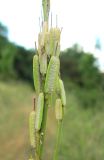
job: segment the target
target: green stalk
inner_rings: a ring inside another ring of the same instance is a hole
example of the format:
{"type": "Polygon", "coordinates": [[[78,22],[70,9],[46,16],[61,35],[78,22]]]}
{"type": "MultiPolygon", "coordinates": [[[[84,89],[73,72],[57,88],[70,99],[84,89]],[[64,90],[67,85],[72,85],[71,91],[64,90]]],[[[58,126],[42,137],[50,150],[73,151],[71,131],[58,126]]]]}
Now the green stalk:
{"type": "Polygon", "coordinates": [[[40,159],[42,159],[43,151],[44,146],[44,142],[46,131],[46,123],[47,119],[48,107],[48,101],[45,97],[44,108],[44,110],[42,123],[41,132],[41,139],[40,152],[40,159]]]}
{"type": "Polygon", "coordinates": [[[58,122],[57,126],[58,124],[57,129],[57,134],[55,147],[54,156],[53,160],[58,160],[58,153],[60,144],[60,140],[62,127],[62,120],[58,120],[58,122]]]}
{"type": "MultiPolygon", "coordinates": [[[[41,133],[41,137],[40,152],[40,160],[42,159],[44,145],[44,141],[46,132],[46,124],[47,120],[48,106],[48,99],[46,97],[48,96],[45,94],[44,106],[43,117],[42,124],[40,132],[41,133]]],[[[44,21],[47,21],[48,22],[49,13],[50,9],[50,0],[42,0],[43,11],[44,17],[44,21]]]]}
{"type": "MultiPolygon", "coordinates": [[[[33,70],[34,84],[37,95],[36,100],[37,109],[36,107],[35,135],[36,145],[35,150],[35,154],[34,156],[35,160],[42,160],[43,158],[44,141],[46,132],[46,126],[48,110],[48,106],[50,105],[50,93],[52,97],[53,92],[57,93],[56,85],[57,77],[59,78],[59,67],[60,63],[59,62],[60,42],[60,33],[61,33],[59,28],[53,28],[49,29],[48,23],[50,7],[50,0],[42,0],[43,10],[43,16],[44,16],[42,32],[39,33],[38,41],[39,47],[37,51],[37,55],[34,56],[33,63],[33,70]],[[56,52],[59,54],[55,54],[54,51],[54,50],[56,47],[56,52]],[[41,94],[42,94],[44,98],[42,98],[41,94]],[[56,42],[58,46],[56,46],[56,42]],[[51,45],[52,43],[52,47],[50,47],[51,45]],[[39,96],[39,100],[38,102],[38,98],[39,96]],[[58,48],[59,46],[59,50],[58,48]],[[43,102],[44,100],[44,104],[43,102]]],[[[58,116],[56,116],[57,122],[57,130],[56,137],[57,135],[56,142],[54,156],[53,160],[58,160],[58,153],[60,144],[60,140],[62,125],[62,121],[63,117],[61,113],[62,113],[62,110],[58,110],[58,116]]],[[[60,101],[62,101],[63,94],[59,93],[61,94],[58,93],[57,97],[59,98],[60,95],[60,101]]],[[[64,86],[62,92],[63,93],[65,98],[64,88],[64,86]]],[[[61,106],[57,108],[60,109],[61,106]]],[[[58,104],[61,105],[61,102],[58,104]]],[[[59,89],[60,91],[61,93],[61,89],[59,89]]],[[[34,131],[33,129],[33,133],[34,135],[34,131]]],[[[65,104],[66,103],[62,104],[65,105],[65,104]]]]}
{"type": "Polygon", "coordinates": [[[35,158],[36,160],[40,160],[40,133],[38,132],[35,133],[35,136],[36,140],[37,138],[36,143],[35,156],[35,158]]]}
{"type": "Polygon", "coordinates": [[[49,12],[50,8],[50,0],[42,0],[43,10],[44,17],[44,21],[48,21],[49,12]]]}

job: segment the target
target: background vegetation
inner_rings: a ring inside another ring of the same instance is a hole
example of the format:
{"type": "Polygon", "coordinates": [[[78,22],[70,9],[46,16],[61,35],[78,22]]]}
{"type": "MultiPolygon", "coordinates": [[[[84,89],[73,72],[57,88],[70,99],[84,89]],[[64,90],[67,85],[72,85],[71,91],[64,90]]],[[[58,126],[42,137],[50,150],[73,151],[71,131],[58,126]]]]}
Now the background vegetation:
{"type": "MultiPolygon", "coordinates": [[[[103,139],[104,127],[103,123],[104,117],[104,73],[100,72],[97,65],[97,61],[92,54],[84,52],[79,45],[75,44],[72,48],[67,49],[61,53],[61,71],[62,79],[64,80],[67,93],[67,103],[62,133],[61,148],[59,153],[60,157],[60,160],[98,160],[103,160],[104,154],[104,137],[103,139]]],[[[0,144],[1,148],[0,151],[0,159],[7,160],[22,160],[26,160],[30,151],[28,144],[28,115],[31,110],[33,105],[32,100],[35,93],[33,89],[32,66],[32,60],[35,50],[27,50],[24,48],[13,43],[8,40],[8,30],[4,25],[0,23],[0,114],[0,144]]],[[[46,146],[47,148],[44,156],[47,157],[47,160],[51,160],[50,155],[52,155],[52,149],[54,146],[54,135],[56,127],[55,124],[54,112],[54,108],[50,108],[49,115],[49,119],[48,123],[47,128],[48,135],[46,139],[46,146]]]]}

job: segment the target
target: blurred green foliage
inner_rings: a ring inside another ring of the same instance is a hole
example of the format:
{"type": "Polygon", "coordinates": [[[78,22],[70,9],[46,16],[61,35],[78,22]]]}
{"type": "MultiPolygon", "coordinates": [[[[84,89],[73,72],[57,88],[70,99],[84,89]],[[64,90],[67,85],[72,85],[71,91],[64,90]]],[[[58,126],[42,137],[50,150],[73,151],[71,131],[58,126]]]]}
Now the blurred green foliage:
{"type": "Polygon", "coordinates": [[[100,73],[98,68],[95,62],[96,62],[96,60],[93,56],[92,54],[86,53],[83,50],[79,51],[75,48],[73,47],[74,48],[70,48],[63,52],[61,58],[61,72],[64,77],[68,77],[71,81],[81,87],[86,88],[92,88],[97,87],[99,86],[101,81],[102,81],[101,73],[100,73]]]}
{"type": "Polygon", "coordinates": [[[17,79],[24,79],[30,82],[31,84],[32,80],[32,62],[33,54],[36,52],[32,50],[27,50],[24,48],[15,44],[10,42],[7,37],[7,30],[5,26],[3,26],[0,22],[0,79],[7,80],[12,78],[17,79]]]}

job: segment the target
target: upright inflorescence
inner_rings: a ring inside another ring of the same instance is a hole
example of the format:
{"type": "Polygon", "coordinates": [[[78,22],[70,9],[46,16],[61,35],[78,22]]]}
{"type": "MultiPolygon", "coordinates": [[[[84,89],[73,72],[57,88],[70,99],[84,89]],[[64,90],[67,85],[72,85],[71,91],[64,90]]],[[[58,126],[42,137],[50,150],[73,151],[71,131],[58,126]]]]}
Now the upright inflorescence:
{"type": "MultiPolygon", "coordinates": [[[[63,108],[66,104],[66,99],[65,94],[64,85],[60,77],[60,58],[59,60],[60,54],[60,39],[61,31],[58,27],[52,28],[54,27],[49,28],[48,21],[49,12],[50,6],[50,0],[43,0],[43,11],[44,19],[42,24],[42,30],[38,35],[38,46],[36,54],[33,58],[33,75],[35,91],[36,95],[35,106],[36,109],[30,113],[29,123],[30,127],[30,144],[33,149],[34,147],[34,156],[31,157],[36,160],[41,160],[42,156],[42,151],[44,142],[45,130],[47,113],[48,107],[52,105],[51,104],[50,97],[52,96],[56,99],[55,108],[55,113],[58,124],[62,122],[63,116],[63,108]]],[[[56,149],[55,153],[55,157],[56,155],[57,149],[56,149]]],[[[58,142],[56,142],[57,144],[56,148],[57,147],[58,147],[58,142]]],[[[59,137],[59,132],[58,135],[59,137]]]]}

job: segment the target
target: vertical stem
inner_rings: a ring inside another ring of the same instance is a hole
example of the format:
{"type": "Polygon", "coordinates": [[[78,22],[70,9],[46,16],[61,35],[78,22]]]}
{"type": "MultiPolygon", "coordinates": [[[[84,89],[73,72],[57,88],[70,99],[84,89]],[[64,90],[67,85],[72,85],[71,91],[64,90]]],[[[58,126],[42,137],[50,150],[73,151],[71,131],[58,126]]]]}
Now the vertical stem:
{"type": "Polygon", "coordinates": [[[44,17],[44,21],[48,21],[49,14],[50,8],[50,0],[42,0],[43,11],[44,17]]]}
{"type": "MultiPolygon", "coordinates": [[[[39,142],[39,147],[40,148],[36,147],[38,151],[38,154],[39,160],[43,159],[42,158],[42,154],[44,146],[44,141],[46,129],[47,114],[48,110],[48,101],[46,97],[46,94],[45,96],[44,103],[44,107],[43,116],[41,128],[39,132],[40,138],[39,137],[40,143],[39,142]]],[[[48,20],[50,8],[50,0],[42,0],[43,12],[44,18],[44,22],[47,22],[48,24],[48,20]]],[[[44,79],[42,82],[42,89],[44,93],[44,79]]]]}
{"type": "Polygon", "coordinates": [[[46,131],[46,123],[47,119],[48,107],[48,101],[45,97],[45,101],[44,104],[45,102],[44,106],[44,110],[42,123],[41,132],[41,139],[40,152],[40,159],[42,159],[43,150],[44,146],[44,142],[46,131]]]}
{"type": "Polygon", "coordinates": [[[55,149],[54,156],[53,160],[58,160],[58,154],[60,142],[61,133],[62,125],[62,120],[59,120],[58,122],[57,135],[55,149]]]}
{"type": "Polygon", "coordinates": [[[39,158],[40,154],[39,156],[40,148],[40,133],[36,131],[35,133],[36,143],[35,156],[35,160],[40,160],[40,156],[39,158]]]}

